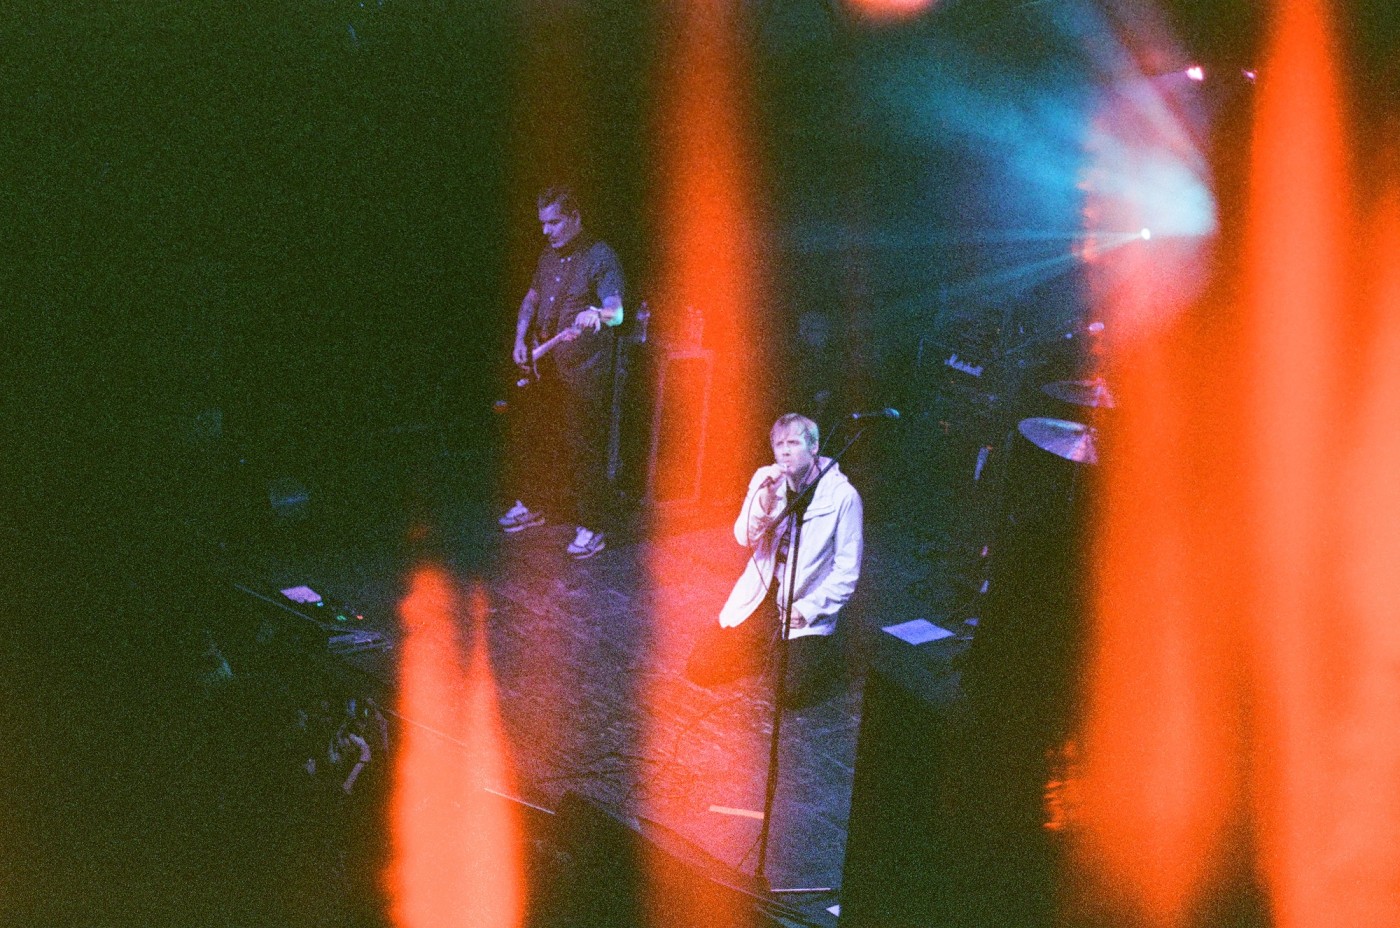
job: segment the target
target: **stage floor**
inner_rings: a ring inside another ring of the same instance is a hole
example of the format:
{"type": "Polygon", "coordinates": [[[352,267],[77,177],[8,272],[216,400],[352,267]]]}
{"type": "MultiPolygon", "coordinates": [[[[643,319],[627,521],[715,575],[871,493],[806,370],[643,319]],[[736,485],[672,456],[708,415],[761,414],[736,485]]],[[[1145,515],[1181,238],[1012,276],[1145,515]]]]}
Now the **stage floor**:
{"type": "MultiPolygon", "coordinates": [[[[578,563],[564,553],[574,527],[549,524],[507,536],[495,527],[496,504],[474,476],[482,464],[470,455],[441,452],[406,464],[388,462],[347,469],[313,487],[305,518],[279,525],[273,519],[233,559],[238,581],[267,590],[306,584],[363,612],[367,627],[383,632],[397,647],[341,658],[383,686],[384,702],[406,724],[441,733],[451,724],[394,697],[407,628],[400,607],[415,569],[440,566],[463,594],[456,617],[462,654],[469,653],[475,639],[466,590],[484,591],[484,629],[510,773],[484,786],[551,810],[572,790],[623,819],[646,818],[730,869],[752,874],[756,861],[773,712],[769,678],[756,676],[711,691],[694,685],[680,673],[695,637],[716,615],[747,555],[733,540],[729,507],[689,511],[684,521],[637,510],[626,530],[610,535],[606,552],[578,563]]],[[[833,890],[801,898],[804,909],[822,909],[838,900],[861,702],[862,677],[858,661],[845,687],[826,702],[786,715],[766,874],[772,888],[833,890]]],[[[948,534],[946,526],[907,523],[908,510],[867,496],[866,550],[859,595],[845,617],[855,649],[884,626],[920,617],[962,632],[950,571],[940,561],[949,547],[929,541],[948,534]]]]}

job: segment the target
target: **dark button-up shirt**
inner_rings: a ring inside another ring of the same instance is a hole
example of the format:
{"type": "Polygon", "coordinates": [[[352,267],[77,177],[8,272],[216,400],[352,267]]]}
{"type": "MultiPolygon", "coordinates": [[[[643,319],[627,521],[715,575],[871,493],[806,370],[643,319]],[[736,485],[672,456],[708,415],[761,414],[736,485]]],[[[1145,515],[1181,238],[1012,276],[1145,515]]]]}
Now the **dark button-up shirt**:
{"type": "MultiPolygon", "coordinates": [[[[538,299],[533,325],[538,339],[546,340],[572,324],[577,315],[591,306],[601,307],[608,296],[622,298],[624,282],[620,264],[614,250],[601,240],[582,232],[562,250],[545,247],[540,256],[532,283],[538,299]]],[[[552,367],[567,386],[578,392],[603,390],[610,372],[616,336],[614,328],[604,325],[599,333],[584,331],[575,341],[561,343],[541,362],[546,370],[552,367]]]]}

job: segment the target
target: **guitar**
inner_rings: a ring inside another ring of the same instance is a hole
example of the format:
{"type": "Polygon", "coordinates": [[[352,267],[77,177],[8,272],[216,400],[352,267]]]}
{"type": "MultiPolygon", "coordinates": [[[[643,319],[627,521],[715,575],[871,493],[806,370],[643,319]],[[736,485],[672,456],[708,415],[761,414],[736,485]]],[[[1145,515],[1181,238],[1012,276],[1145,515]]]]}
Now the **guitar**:
{"type": "Polygon", "coordinates": [[[584,330],[583,326],[575,324],[562,330],[546,341],[531,348],[528,362],[519,366],[521,376],[516,382],[516,387],[523,388],[539,381],[538,362],[562,343],[576,339],[584,330]]]}
{"type": "MultiPolygon", "coordinates": [[[[574,340],[589,328],[575,323],[544,342],[531,347],[528,362],[517,366],[519,376],[514,385],[518,389],[524,389],[539,381],[538,362],[562,343],[574,340]]],[[[510,400],[498,399],[493,404],[493,413],[504,414],[510,412],[510,400]]]]}

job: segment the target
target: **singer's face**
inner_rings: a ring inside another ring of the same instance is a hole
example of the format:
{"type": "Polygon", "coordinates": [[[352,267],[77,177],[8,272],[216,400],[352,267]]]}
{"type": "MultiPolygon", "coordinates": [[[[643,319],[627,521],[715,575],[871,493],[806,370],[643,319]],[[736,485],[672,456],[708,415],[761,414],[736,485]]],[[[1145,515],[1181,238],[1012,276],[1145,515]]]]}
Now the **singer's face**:
{"type": "Polygon", "coordinates": [[[802,433],[801,427],[794,425],[775,436],[773,442],[775,461],[787,476],[801,475],[809,469],[814,461],[817,449],[809,447],[802,433]]]}

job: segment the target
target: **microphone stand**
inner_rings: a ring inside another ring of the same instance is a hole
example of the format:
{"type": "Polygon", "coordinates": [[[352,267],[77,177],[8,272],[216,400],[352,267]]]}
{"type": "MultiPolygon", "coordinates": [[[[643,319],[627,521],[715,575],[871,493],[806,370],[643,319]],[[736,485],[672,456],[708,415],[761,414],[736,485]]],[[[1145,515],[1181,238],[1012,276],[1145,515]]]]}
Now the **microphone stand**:
{"type": "Polygon", "coordinates": [[[789,549],[784,567],[786,574],[786,595],[778,598],[781,626],[774,686],[774,708],[763,810],[755,875],[766,883],[765,874],[772,813],[778,782],[780,737],[784,711],[784,696],[789,659],[787,643],[789,639],[802,523],[806,508],[822,478],[840,461],[869,426],[858,421],[858,428],[840,450],[806,487],[790,500],[766,531],[773,532],[791,517],[789,549]]]}

